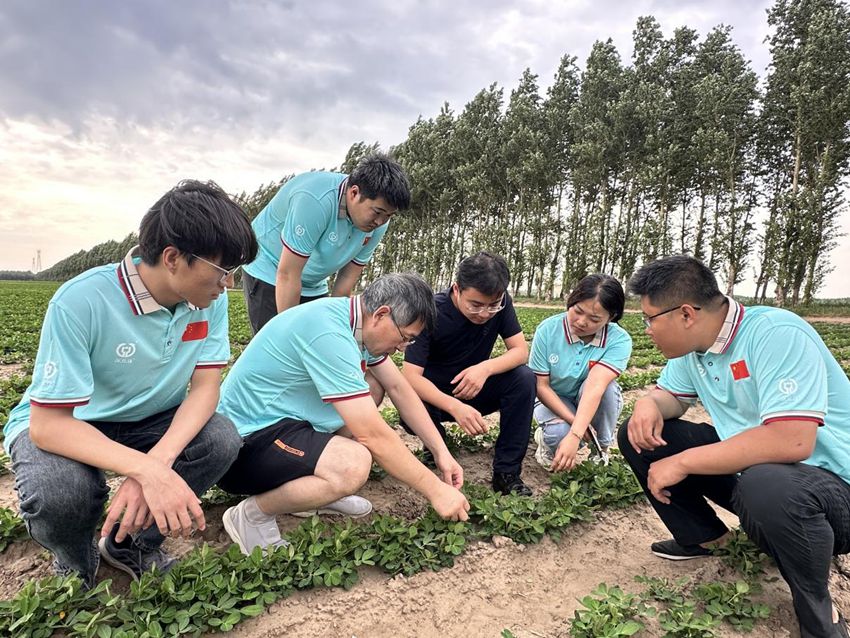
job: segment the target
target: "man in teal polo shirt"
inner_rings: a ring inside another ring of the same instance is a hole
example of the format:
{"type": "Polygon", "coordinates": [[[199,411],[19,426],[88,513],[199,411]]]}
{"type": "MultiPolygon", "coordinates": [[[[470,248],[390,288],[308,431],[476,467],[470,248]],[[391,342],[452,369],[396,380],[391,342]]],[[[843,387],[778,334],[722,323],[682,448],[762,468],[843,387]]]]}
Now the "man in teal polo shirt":
{"type": "Polygon", "coordinates": [[[93,585],[100,558],[136,578],[152,565],[167,570],[174,561],[159,548],[166,534],[187,536],[193,529],[206,527],[198,496],[216,482],[236,456],[241,442],[230,420],[216,413],[221,369],[228,363],[229,351],[226,285],[232,285],[235,267],[253,258],[258,247],[246,215],[217,185],[187,180],[164,195],[146,214],[141,223],[138,246],[120,263],[91,269],[61,286],[49,303],[43,326],[31,384],[4,428],[6,450],[11,456],[22,516],[33,539],[53,553],[58,574],[78,573],[88,588],[93,585]],[[111,501],[98,544],[92,536],[109,493],[104,474],[105,469],[126,477],[111,501]]]}
{"type": "Polygon", "coordinates": [[[420,400],[388,355],[406,348],[423,329],[433,327],[435,312],[431,288],[415,274],[390,274],[380,277],[356,297],[324,299],[289,310],[275,318],[255,336],[231,370],[223,385],[219,410],[233,420],[245,441],[237,459],[218,485],[231,493],[252,495],[223,514],[224,529],[246,554],[256,547],[269,547],[283,544],[275,519],[277,514],[327,510],[359,517],[372,510],[367,500],[352,496],[367,480],[373,459],[393,476],[423,494],[443,518],[466,520],[469,504],[459,491],[464,473],[446,447],[420,400]],[[367,368],[434,456],[442,481],[420,463],[381,417],[365,377],[367,368]]]}
{"type": "Polygon", "coordinates": [[[711,555],[710,547],[722,541],[728,530],[705,499],[736,513],[748,535],[776,562],[790,589],[803,638],[848,636],[847,626],[832,604],[827,584],[832,556],[850,552],[850,381],[814,329],[797,315],[781,309],[743,306],[720,293],[713,273],[692,257],[673,256],[644,265],[628,284],[632,293],[640,296],[647,332],[668,360],[655,390],[636,402],[631,420],[619,430],[619,446],[673,539],[652,543],[652,552],[666,559],[681,560],[711,555]],[[713,426],[679,419],[697,398],[711,415],[713,426]]]}
{"type": "Polygon", "coordinates": [[[255,333],[276,314],[298,304],[328,295],[328,277],[335,275],[332,296],[350,296],[365,266],[371,258],[387,229],[389,220],[397,211],[407,209],[410,202],[409,181],[399,164],[385,155],[378,154],[364,158],[348,176],[339,173],[313,172],[298,175],[286,182],[252,223],[261,247],[257,259],[244,268],[243,285],[251,326],[255,333]]]}

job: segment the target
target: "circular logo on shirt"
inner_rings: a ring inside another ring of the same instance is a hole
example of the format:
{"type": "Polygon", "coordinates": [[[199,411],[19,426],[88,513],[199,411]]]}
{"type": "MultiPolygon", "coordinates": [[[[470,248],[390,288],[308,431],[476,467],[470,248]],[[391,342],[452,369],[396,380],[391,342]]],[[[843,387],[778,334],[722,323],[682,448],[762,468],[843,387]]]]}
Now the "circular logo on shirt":
{"type": "Polygon", "coordinates": [[[553,365],[558,363],[559,361],[559,356],[556,354],[551,354],[548,358],[549,363],[553,365]]]}
{"type": "Polygon", "coordinates": [[[706,374],[706,370],[703,366],[703,365],[698,363],[697,366],[698,371],[701,376],[705,376],[706,374]]]}
{"type": "Polygon", "coordinates": [[[795,394],[798,388],[798,385],[796,380],[792,378],[787,378],[779,380],[778,385],[779,392],[785,395],[790,395],[795,394]]]}
{"type": "Polygon", "coordinates": [[[338,239],[338,237],[337,233],[333,232],[331,232],[328,236],[328,241],[331,243],[336,243],[338,239]]]}
{"type": "Polygon", "coordinates": [[[295,228],[295,234],[298,236],[303,236],[305,232],[305,228],[301,225],[297,225],[295,228]]]}
{"type": "Polygon", "coordinates": [[[116,348],[116,355],[121,358],[124,359],[132,357],[135,353],[136,349],[136,345],[130,341],[125,343],[120,343],[116,348]]]}
{"type": "Polygon", "coordinates": [[[43,369],[43,376],[45,380],[52,378],[57,372],[58,368],[55,362],[49,361],[44,364],[43,369]]]}

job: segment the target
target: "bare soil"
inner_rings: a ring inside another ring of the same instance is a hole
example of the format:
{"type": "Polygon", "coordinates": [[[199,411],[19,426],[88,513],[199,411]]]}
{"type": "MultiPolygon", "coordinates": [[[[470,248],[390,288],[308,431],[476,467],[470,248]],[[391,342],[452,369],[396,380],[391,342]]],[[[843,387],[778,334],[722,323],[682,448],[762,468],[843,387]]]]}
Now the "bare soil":
{"type": "MultiPolygon", "coordinates": [[[[297,593],[271,606],[263,615],[243,622],[230,633],[238,637],[261,638],[296,635],[300,638],[408,636],[426,638],[500,636],[503,629],[510,629],[517,638],[569,637],[569,623],[580,599],[602,582],[636,592],[643,588],[633,580],[638,574],[670,578],[688,577],[700,582],[736,579],[736,574],[714,557],[678,563],[657,559],[648,550],[650,542],[667,537],[667,532],[647,503],[625,509],[601,512],[595,522],[573,526],[558,543],[547,538],[537,545],[523,546],[504,538],[472,544],[451,569],[390,578],[379,570],[361,570],[361,581],[350,590],[324,588],[297,593]]],[[[12,597],[24,582],[51,574],[50,559],[46,552],[31,540],[14,544],[0,556],[0,598],[12,597]]],[[[787,587],[774,568],[769,569],[761,599],[772,608],[771,618],[758,624],[751,637],[799,637],[787,587]]],[[[425,512],[425,499],[390,477],[368,483],[359,493],[373,502],[375,511],[413,519],[425,512]]],[[[221,524],[222,505],[207,511],[208,530],[193,541],[166,540],[166,550],[181,556],[203,541],[223,550],[230,542],[221,524]]],[[[459,454],[468,482],[485,484],[489,481],[492,451],[459,454]]],[[[839,607],[850,612],[850,562],[838,559],[831,577],[831,588],[839,607]]],[[[533,442],[524,462],[524,479],[539,494],[549,486],[548,474],[533,459],[533,442]]],[[[17,507],[12,476],[0,476],[0,506],[17,507]]],[[[111,578],[119,590],[127,590],[128,577],[102,564],[99,578],[111,578]]],[[[283,531],[297,526],[302,520],[282,515],[278,520],[283,531]]],[[[654,621],[638,636],[659,636],[663,633],[654,621]]],[[[708,415],[697,406],[688,418],[708,421],[708,415]]],[[[723,638],[741,635],[725,625],[717,634],[723,638]]],[[[736,517],[723,513],[725,521],[735,526],[736,517]]],[[[410,447],[419,443],[407,436],[410,447]]]]}

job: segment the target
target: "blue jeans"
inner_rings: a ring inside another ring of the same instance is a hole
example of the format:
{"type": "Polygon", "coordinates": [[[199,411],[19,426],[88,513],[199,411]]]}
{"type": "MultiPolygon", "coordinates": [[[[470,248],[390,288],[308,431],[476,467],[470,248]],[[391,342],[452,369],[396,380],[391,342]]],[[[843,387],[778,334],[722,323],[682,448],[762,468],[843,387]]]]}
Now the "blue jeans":
{"type": "MultiPolygon", "coordinates": [[[[31,441],[28,431],[22,433],[13,441],[10,452],[22,517],[32,538],[55,555],[58,571],[76,571],[88,586],[93,585],[99,559],[94,534],[109,493],[103,470],[40,449],[31,441]]],[[[230,419],[215,412],[204,427],[186,447],[173,464],[173,468],[198,496],[218,481],[238,454],[242,441],[230,419]]],[[[91,424],[112,440],[145,453],[157,443],[171,424],[176,407],[134,423],[95,422],[91,424]]],[[[155,525],[134,535],[134,544],[145,552],[158,548],[164,539],[155,525]]]]}
{"type": "MultiPolygon", "coordinates": [[[[616,381],[612,381],[607,387],[601,398],[600,403],[590,425],[595,431],[600,444],[605,448],[610,447],[613,442],[617,421],[622,410],[623,402],[620,388],[616,381]]],[[[539,401],[535,404],[534,417],[543,431],[543,441],[553,454],[561,441],[568,433],[571,426],[561,419],[539,401]]],[[[560,400],[575,414],[586,384],[582,384],[575,399],[559,396],[560,400]]]]}

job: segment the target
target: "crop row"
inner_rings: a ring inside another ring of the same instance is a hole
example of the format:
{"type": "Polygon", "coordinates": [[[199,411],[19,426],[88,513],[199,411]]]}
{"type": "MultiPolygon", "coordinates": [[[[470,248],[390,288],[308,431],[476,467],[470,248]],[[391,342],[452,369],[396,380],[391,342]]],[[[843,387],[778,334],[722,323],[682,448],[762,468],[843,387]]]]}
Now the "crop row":
{"type": "Polygon", "coordinates": [[[244,618],[259,615],[270,603],[299,589],[336,586],[351,587],[358,581],[360,566],[375,566],[390,574],[413,574],[422,570],[450,566],[472,540],[504,536],[520,543],[536,543],[546,534],[556,537],[573,522],[589,520],[598,508],[626,506],[643,496],[622,458],[616,456],[608,467],[584,464],[571,474],[555,476],[550,491],[538,498],[497,495],[482,486],[469,486],[470,520],[466,523],[442,521],[432,511],[413,523],[390,516],[374,516],[369,524],[342,523],[328,524],[315,517],[287,535],[290,545],[263,556],[259,548],[246,558],[235,545],[222,553],[205,546],[192,551],[162,578],[151,572],[132,584],[128,595],[113,594],[108,580],[86,593],[76,577],[53,577],[27,583],[13,599],[0,602],[0,635],[14,635],[26,628],[26,634],[37,638],[59,632],[69,636],[146,638],[200,633],[211,630],[227,631],[244,618]]]}

